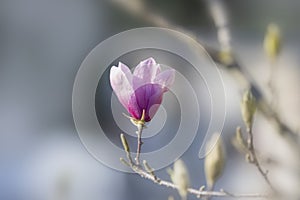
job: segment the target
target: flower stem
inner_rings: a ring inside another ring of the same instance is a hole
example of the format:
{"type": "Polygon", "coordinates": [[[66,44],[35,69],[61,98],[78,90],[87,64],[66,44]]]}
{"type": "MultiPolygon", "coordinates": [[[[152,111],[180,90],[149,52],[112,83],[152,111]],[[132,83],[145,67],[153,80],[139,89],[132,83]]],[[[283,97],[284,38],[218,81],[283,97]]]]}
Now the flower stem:
{"type": "Polygon", "coordinates": [[[141,124],[137,124],[137,128],[138,128],[137,132],[136,132],[138,137],[137,142],[138,142],[137,147],[136,157],[135,160],[137,165],[140,165],[140,155],[141,149],[142,143],[143,145],[142,139],[141,137],[144,125],[140,123],[141,124]]]}

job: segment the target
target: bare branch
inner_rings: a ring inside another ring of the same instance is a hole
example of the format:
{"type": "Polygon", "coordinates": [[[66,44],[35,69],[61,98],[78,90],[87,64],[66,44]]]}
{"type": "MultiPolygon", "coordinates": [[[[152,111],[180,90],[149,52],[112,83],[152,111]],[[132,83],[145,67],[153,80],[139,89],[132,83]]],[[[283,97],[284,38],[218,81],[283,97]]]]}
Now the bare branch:
{"type": "Polygon", "coordinates": [[[247,129],[248,137],[248,147],[249,153],[248,151],[249,158],[249,162],[255,165],[259,172],[265,180],[266,182],[270,187],[275,194],[279,193],[278,192],[274,187],[270,180],[268,176],[268,171],[264,171],[261,166],[256,155],[255,149],[254,146],[254,142],[253,138],[252,127],[251,127],[247,129]]]}
{"type": "MultiPolygon", "coordinates": [[[[199,190],[191,188],[188,188],[187,191],[191,194],[202,197],[225,197],[244,198],[255,198],[266,199],[270,197],[270,195],[266,194],[234,194],[223,191],[209,191],[199,190]]],[[[133,163],[131,163],[131,169],[138,174],[143,178],[147,179],[159,185],[160,185],[175,189],[178,189],[178,186],[168,181],[163,180],[159,178],[152,173],[149,173],[144,170],[139,166],[138,166],[133,163]]]]}
{"type": "MultiPolygon", "coordinates": [[[[130,151],[126,151],[126,154],[128,161],[122,158],[120,158],[120,160],[124,165],[129,166],[132,170],[143,178],[147,179],[159,185],[175,189],[178,190],[179,186],[174,184],[174,183],[167,181],[161,179],[156,176],[153,170],[146,161],[144,161],[144,165],[146,169],[144,170],[139,163],[134,163],[132,159],[130,151]]],[[[234,194],[223,191],[205,191],[203,187],[202,186],[199,190],[191,188],[187,189],[188,193],[192,194],[199,197],[223,197],[244,198],[255,198],[266,199],[270,197],[270,195],[266,194],[234,194]]],[[[142,134],[142,127],[140,130],[140,134],[142,134]]]]}

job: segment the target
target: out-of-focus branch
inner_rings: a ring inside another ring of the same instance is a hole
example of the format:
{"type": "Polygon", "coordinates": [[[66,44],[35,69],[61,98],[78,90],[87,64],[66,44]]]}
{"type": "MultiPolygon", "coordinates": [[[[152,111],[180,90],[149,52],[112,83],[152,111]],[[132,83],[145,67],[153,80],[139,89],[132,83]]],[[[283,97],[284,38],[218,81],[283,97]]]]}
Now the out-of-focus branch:
{"type": "Polygon", "coordinates": [[[265,53],[268,60],[269,66],[269,79],[267,85],[269,89],[272,96],[272,99],[270,104],[272,105],[274,110],[276,110],[278,97],[278,93],[276,89],[275,81],[275,77],[278,68],[277,63],[278,58],[281,51],[281,36],[279,27],[275,24],[274,23],[270,23],[267,28],[265,35],[264,42],[263,44],[265,53]]]}
{"type": "Polygon", "coordinates": [[[247,140],[248,146],[248,151],[249,151],[247,155],[249,155],[249,157],[248,161],[254,165],[255,165],[259,172],[265,180],[268,185],[269,185],[273,192],[278,193],[276,189],[275,189],[268,176],[268,171],[264,171],[261,166],[256,155],[256,152],[254,146],[254,142],[253,138],[252,127],[248,128],[247,127],[248,138],[248,142],[247,140]]]}
{"type": "Polygon", "coordinates": [[[258,159],[256,155],[256,150],[254,147],[254,138],[252,130],[255,112],[257,107],[255,98],[249,90],[245,92],[244,93],[241,102],[241,110],[242,118],[245,124],[247,132],[247,140],[245,141],[240,127],[237,127],[236,132],[236,143],[238,143],[246,152],[246,160],[250,163],[254,165],[275,194],[278,194],[277,190],[275,189],[268,176],[267,171],[265,172],[262,168],[258,159]]]}
{"type": "MultiPolygon", "coordinates": [[[[297,166],[289,164],[269,155],[264,154],[256,149],[256,153],[257,157],[261,162],[264,165],[266,165],[279,168],[284,169],[288,171],[293,173],[293,174],[297,175],[299,170],[297,166]]],[[[232,144],[238,152],[242,155],[246,155],[248,152],[248,148],[246,142],[242,136],[241,129],[239,126],[236,131],[236,135],[232,138],[231,142],[232,144]]]]}
{"type": "Polygon", "coordinates": [[[297,150],[299,150],[299,137],[297,133],[290,128],[287,124],[283,122],[276,110],[272,109],[275,108],[266,100],[265,95],[258,86],[258,84],[251,75],[246,69],[242,68],[240,64],[237,60],[232,50],[231,41],[231,36],[228,17],[222,0],[208,0],[207,3],[210,9],[211,14],[218,33],[218,39],[220,46],[222,52],[218,52],[210,54],[213,58],[217,62],[227,68],[232,69],[231,72],[239,82],[245,83],[250,88],[252,93],[255,97],[258,103],[258,108],[263,115],[274,123],[279,133],[297,150]],[[218,55],[214,58],[213,55],[218,55]]]}
{"type": "MultiPolygon", "coordinates": [[[[223,191],[225,190],[217,191],[201,191],[196,189],[190,188],[188,188],[187,191],[191,194],[202,197],[225,197],[244,198],[257,198],[266,199],[270,197],[269,195],[265,194],[234,194],[223,191]]],[[[150,180],[155,183],[159,185],[164,186],[175,189],[178,189],[178,186],[168,181],[163,180],[154,175],[147,172],[143,169],[141,167],[137,166],[134,164],[132,165],[129,163],[130,166],[133,171],[138,174],[143,178],[150,180]]]]}
{"type": "MultiPolygon", "coordinates": [[[[141,0],[111,0],[112,3],[131,14],[142,20],[155,26],[173,29],[184,33],[195,39],[198,43],[202,45],[215,62],[221,67],[232,75],[237,81],[237,83],[243,87],[242,89],[249,87],[251,91],[256,98],[258,103],[258,107],[259,111],[277,127],[278,131],[282,137],[286,139],[293,148],[299,151],[299,139],[298,134],[283,121],[280,117],[278,113],[273,110],[271,105],[267,101],[264,94],[258,86],[258,84],[253,78],[250,73],[247,72],[246,69],[242,68],[238,60],[232,50],[230,44],[230,33],[228,28],[223,28],[226,26],[216,24],[218,31],[220,46],[222,48],[218,49],[212,48],[204,44],[204,42],[199,39],[196,34],[183,28],[176,25],[162,17],[156,14],[149,11],[141,0]]],[[[220,17],[214,19],[222,19],[220,17]]]]}
{"type": "MultiPolygon", "coordinates": [[[[131,168],[135,173],[139,175],[143,178],[147,179],[159,185],[175,189],[178,190],[179,186],[171,182],[163,180],[156,176],[153,170],[145,160],[143,161],[144,167],[143,169],[141,165],[138,165],[134,163],[130,153],[129,146],[123,134],[121,134],[121,138],[124,149],[126,152],[127,160],[123,159],[125,158],[120,158],[120,161],[125,165],[131,168]]],[[[221,197],[242,198],[252,198],[267,199],[271,197],[271,195],[265,194],[235,194],[224,191],[223,189],[219,191],[205,191],[203,187],[202,186],[199,190],[191,188],[187,188],[187,192],[196,196],[199,198],[206,197],[221,197]]]]}

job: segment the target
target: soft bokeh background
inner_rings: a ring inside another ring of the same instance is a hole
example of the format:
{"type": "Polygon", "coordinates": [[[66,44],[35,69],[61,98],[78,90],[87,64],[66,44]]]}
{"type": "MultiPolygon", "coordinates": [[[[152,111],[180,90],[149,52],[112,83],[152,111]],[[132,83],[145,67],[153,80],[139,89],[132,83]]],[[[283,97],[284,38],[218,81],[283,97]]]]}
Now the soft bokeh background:
{"type": "MultiPolygon", "coordinates": [[[[170,194],[178,198],[176,191],[160,187],[137,176],[118,172],[108,168],[92,158],[81,143],[75,129],[72,117],[71,97],[73,84],[76,73],[85,56],[99,43],[107,38],[124,30],[151,25],[135,17],[108,1],[97,0],[0,0],[0,7],[0,152],[0,199],[28,200],[81,199],[105,199],[109,200],[126,199],[166,199],[170,194]]],[[[266,84],[268,75],[268,63],[262,48],[264,33],[268,23],[276,22],[282,30],[284,47],[279,59],[276,80],[279,90],[280,107],[283,118],[295,128],[299,128],[300,111],[299,78],[300,29],[298,23],[300,2],[291,0],[285,1],[278,0],[250,1],[226,0],[225,4],[228,9],[233,47],[244,67],[248,69],[260,83],[262,88],[266,84]]],[[[253,167],[248,165],[229,143],[236,126],[241,124],[239,108],[240,92],[236,83],[224,70],[223,72],[228,98],[228,112],[223,135],[227,145],[227,163],[223,177],[217,184],[217,188],[224,188],[234,192],[250,192],[263,191],[265,184],[253,167]]],[[[204,1],[198,0],[150,0],[147,3],[149,9],[165,17],[174,23],[194,32],[208,45],[217,47],[216,31],[204,1]]],[[[293,154],[280,139],[270,132],[273,130],[268,122],[258,117],[256,126],[259,149],[275,154],[289,164],[293,158],[293,154]]],[[[192,185],[196,188],[205,183],[202,161],[197,156],[201,141],[196,140],[183,156],[191,175],[192,185]]],[[[292,179],[292,175],[283,170],[271,171],[277,181],[289,189],[298,188],[299,183],[292,179]]],[[[157,173],[162,177],[168,179],[164,169],[157,173]]]]}

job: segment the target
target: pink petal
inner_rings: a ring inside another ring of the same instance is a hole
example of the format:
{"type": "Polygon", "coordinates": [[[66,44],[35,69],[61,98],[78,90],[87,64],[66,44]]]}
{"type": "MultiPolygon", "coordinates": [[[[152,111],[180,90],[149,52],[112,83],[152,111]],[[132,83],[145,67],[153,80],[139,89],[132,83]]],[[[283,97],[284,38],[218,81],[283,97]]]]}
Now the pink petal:
{"type": "Polygon", "coordinates": [[[164,90],[167,91],[170,86],[174,83],[175,79],[175,70],[173,69],[169,69],[167,70],[166,70],[162,72],[157,75],[154,81],[155,84],[157,84],[161,85],[164,90]]]}
{"type": "Polygon", "coordinates": [[[140,63],[135,69],[133,73],[133,88],[136,89],[146,84],[152,83],[154,80],[156,76],[160,71],[160,67],[153,58],[149,58],[141,62],[140,63]]]}
{"type": "Polygon", "coordinates": [[[125,75],[129,82],[132,83],[132,73],[128,67],[129,66],[127,66],[124,64],[120,62],[119,62],[118,66],[125,75]]]}
{"type": "Polygon", "coordinates": [[[110,73],[110,82],[113,89],[119,100],[123,106],[127,109],[128,107],[129,101],[131,97],[134,92],[132,86],[132,75],[130,70],[127,66],[120,62],[118,66],[119,67],[114,66],[111,68],[110,73]]]}

